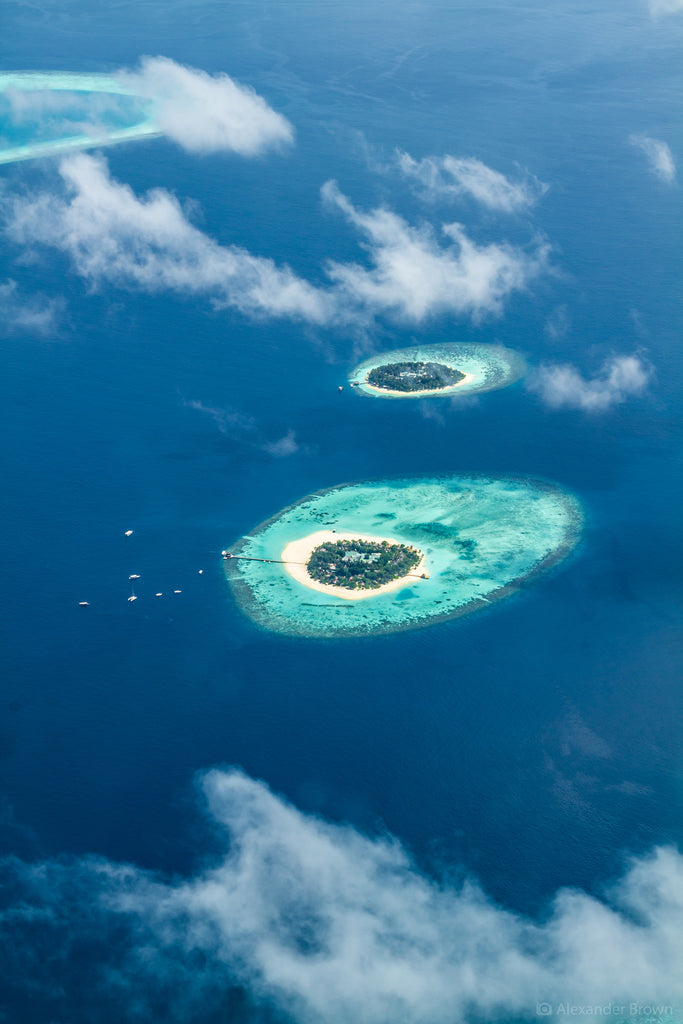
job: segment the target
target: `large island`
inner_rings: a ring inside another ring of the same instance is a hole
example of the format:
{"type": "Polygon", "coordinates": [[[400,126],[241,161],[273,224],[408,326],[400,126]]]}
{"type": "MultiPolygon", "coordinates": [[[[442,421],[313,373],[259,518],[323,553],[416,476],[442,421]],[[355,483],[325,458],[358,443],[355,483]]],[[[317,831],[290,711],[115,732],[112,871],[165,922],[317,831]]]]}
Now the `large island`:
{"type": "Polygon", "coordinates": [[[227,579],[240,608],[259,626],[285,634],[306,637],[352,637],[410,629],[487,608],[553,567],[572,551],[579,538],[583,512],[575,496],[548,482],[525,478],[447,475],[440,477],[388,479],[345,485],[315,494],[284,510],[232,545],[224,563],[227,579]]]}

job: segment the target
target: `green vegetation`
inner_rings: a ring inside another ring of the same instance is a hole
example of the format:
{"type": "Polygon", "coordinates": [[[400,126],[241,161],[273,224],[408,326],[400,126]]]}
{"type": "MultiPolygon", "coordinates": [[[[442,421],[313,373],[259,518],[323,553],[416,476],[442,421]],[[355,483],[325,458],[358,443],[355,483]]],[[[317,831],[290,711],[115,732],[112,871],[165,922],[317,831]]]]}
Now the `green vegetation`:
{"type": "Polygon", "coordinates": [[[367,382],[376,387],[384,389],[405,392],[412,392],[441,389],[453,386],[465,378],[465,374],[444,364],[433,362],[400,362],[375,367],[368,373],[367,382]]]}
{"type": "Polygon", "coordinates": [[[308,573],[317,582],[352,589],[375,589],[408,573],[420,563],[421,553],[411,546],[386,541],[340,540],[335,542],[326,542],[314,549],[307,564],[308,573]]]}

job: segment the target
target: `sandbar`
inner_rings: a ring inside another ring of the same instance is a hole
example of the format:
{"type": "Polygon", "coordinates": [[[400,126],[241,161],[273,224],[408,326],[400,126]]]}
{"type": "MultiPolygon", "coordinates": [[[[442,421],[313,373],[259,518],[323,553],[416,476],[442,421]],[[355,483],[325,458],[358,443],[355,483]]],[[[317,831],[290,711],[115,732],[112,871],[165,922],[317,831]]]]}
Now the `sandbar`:
{"type": "Polygon", "coordinates": [[[87,131],[86,126],[80,125],[79,134],[63,134],[51,139],[36,139],[31,142],[17,142],[0,149],[0,164],[22,161],[68,151],[85,149],[145,138],[157,137],[162,134],[155,120],[154,102],[138,95],[114,77],[106,74],[69,72],[0,72],[0,100],[3,93],[48,93],[105,94],[130,98],[141,102],[140,109],[135,111],[130,125],[108,126],[91,125],[87,131]]]}
{"type": "Polygon", "coordinates": [[[401,544],[402,542],[393,538],[352,532],[321,530],[287,544],[280,555],[287,572],[298,582],[310,589],[347,600],[358,601],[399,589],[423,577],[424,569],[424,556],[422,552],[420,561],[411,572],[378,587],[359,590],[353,590],[339,586],[320,583],[312,578],[307,571],[307,563],[314,549],[324,543],[345,540],[359,540],[380,543],[401,544]]]}

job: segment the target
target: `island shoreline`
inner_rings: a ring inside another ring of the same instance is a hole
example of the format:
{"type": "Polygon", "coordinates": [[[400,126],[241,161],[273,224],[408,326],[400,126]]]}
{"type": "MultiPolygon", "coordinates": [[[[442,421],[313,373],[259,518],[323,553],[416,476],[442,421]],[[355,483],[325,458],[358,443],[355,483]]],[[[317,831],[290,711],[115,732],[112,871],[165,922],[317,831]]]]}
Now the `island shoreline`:
{"type": "Polygon", "coordinates": [[[483,393],[511,385],[526,373],[526,363],[522,354],[501,345],[479,343],[457,342],[451,343],[413,346],[390,351],[370,357],[360,363],[349,373],[348,378],[353,390],[364,396],[391,401],[401,398],[417,400],[421,399],[456,398],[483,393]],[[412,363],[433,362],[465,374],[465,378],[447,387],[417,391],[401,391],[378,387],[367,380],[369,374],[380,367],[402,362],[412,363]]]}
{"type": "Polygon", "coordinates": [[[464,372],[455,366],[451,366],[442,361],[449,369],[458,370],[463,374],[463,378],[456,383],[442,388],[410,391],[402,391],[380,387],[369,382],[367,376],[363,382],[363,386],[380,395],[385,395],[390,397],[407,398],[412,398],[442,396],[446,396],[454,392],[459,388],[465,385],[469,385],[476,379],[474,374],[464,372]]]}
{"type": "Polygon", "coordinates": [[[281,553],[281,560],[286,570],[292,578],[307,588],[330,596],[347,600],[360,600],[384,594],[404,587],[421,578],[424,570],[425,553],[421,552],[420,562],[407,574],[375,588],[351,589],[318,582],[308,573],[307,563],[314,549],[327,542],[335,542],[345,540],[359,540],[377,543],[401,544],[402,542],[394,538],[351,532],[322,530],[288,543],[281,553]]]}

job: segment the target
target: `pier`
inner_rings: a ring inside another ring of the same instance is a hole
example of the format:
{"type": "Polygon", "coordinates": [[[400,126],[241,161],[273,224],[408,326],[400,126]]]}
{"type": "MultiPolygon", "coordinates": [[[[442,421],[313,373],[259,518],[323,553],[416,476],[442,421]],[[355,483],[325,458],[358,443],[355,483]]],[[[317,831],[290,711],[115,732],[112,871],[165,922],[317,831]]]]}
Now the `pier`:
{"type": "MultiPolygon", "coordinates": [[[[278,559],[273,559],[259,558],[252,556],[235,555],[227,551],[222,551],[221,554],[224,561],[235,559],[263,562],[269,564],[308,565],[308,563],[303,561],[298,561],[278,559]]],[[[405,576],[417,579],[428,579],[429,577],[427,573],[418,574],[414,573],[409,573],[405,576]]]]}
{"type": "Polygon", "coordinates": [[[299,564],[304,565],[304,562],[292,562],[291,560],[259,558],[250,556],[235,555],[226,551],[221,552],[224,561],[231,559],[236,559],[256,561],[272,564],[272,563],[287,564],[299,564]]]}

